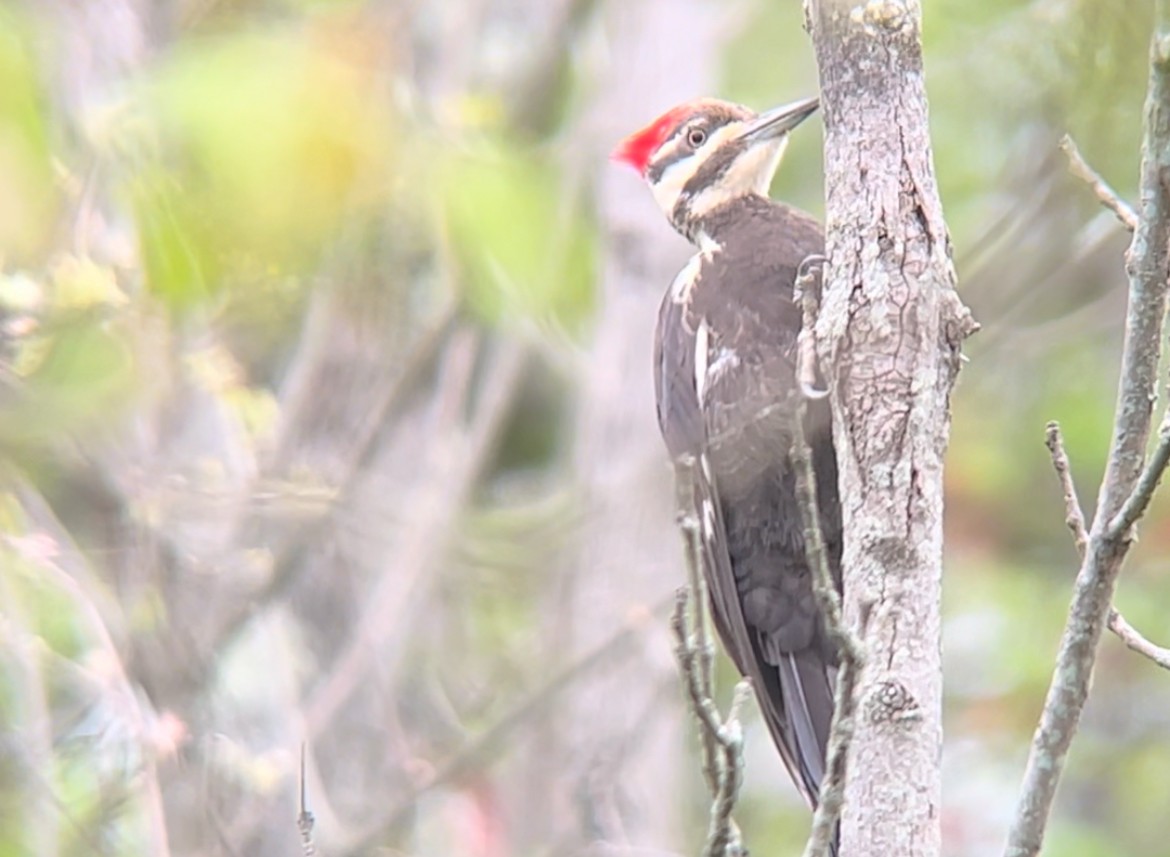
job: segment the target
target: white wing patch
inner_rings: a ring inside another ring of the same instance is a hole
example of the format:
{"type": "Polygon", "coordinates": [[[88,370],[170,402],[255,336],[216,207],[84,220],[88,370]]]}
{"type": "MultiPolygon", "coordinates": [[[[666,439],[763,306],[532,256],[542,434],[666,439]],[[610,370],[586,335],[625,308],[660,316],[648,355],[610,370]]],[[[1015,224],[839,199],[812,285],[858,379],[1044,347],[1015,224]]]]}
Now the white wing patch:
{"type": "MultiPolygon", "coordinates": [[[[706,541],[713,541],[716,531],[716,512],[713,500],[709,497],[705,497],[701,504],[701,532],[706,541]]],[[[706,452],[700,454],[699,461],[703,480],[710,486],[714,485],[712,470],[706,452]]]]}
{"type": "Polygon", "coordinates": [[[677,274],[670,288],[671,299],[676,303],[684,303],[689,299],[690,293],[698,277],[703,260],[701,254],[695,254],[677,274]]]}
{"type": "Polygon", "coordinates": [[[703,402],[708,379],[709,359],[709,326],[704,318],[699,324],[695,338],[694,375],[696,394],[701,406],[703,402]]]}
{"type": "Polygon", "coordinates": [[[728,372],[739,366],[741,361],[735,350],[725,346],[713,347],[712,339],[713,335],[705,319],[700,322],[695,339],[694,369],[696,394],[701,407],[705,404],[706,395],[714,385],[728,372]]]}
{"type": "Polygon", "coordinates": [[[717,253],[722,252],[722,246],[704,232],[700,232],[697,238],[700,252],[692,256],[676,276],[670,288],[671,299],[676,303],[683,303],[689,300],[690,294],[700,275],[703,263],[711,261],[717,253]]]}
{"type": "Polygon", "coordinates": [[[722,345],[718,350],[714,360],[710,362],[707,373],[707,385],[709,386],[717,382],[723,374],[734,369],[740,365],[739,355],[732,349],[722,345]]]}
{"type": "Polygon", "coordinates": [[[709,499],[702,500],[701,532],[705,540],[710,541],[714,539],[715,533],[715,510],[714,503],[709,499]]]}

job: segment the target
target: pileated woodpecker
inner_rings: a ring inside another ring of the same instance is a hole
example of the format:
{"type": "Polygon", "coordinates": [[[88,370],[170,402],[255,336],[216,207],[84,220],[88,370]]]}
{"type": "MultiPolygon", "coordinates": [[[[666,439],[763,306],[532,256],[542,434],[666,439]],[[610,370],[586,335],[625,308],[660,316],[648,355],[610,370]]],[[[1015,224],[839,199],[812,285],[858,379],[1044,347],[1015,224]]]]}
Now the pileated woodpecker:
{"type": "MultiPolygon", "coordinates": [[[[792,394],[797,384],[795,368],[801,313],[793,291],[803,260],[823,253],[823,230],[811,215],[767,198],[769,186],[785,150],[790,132],[818,108],[818,99],[809,98],[758,115],[745,107],[712,99],[693,100],[671,110],[620,143],[613,156],[639,170],[671,224],[699,249],[666,292],[659,314],[653,367],[660,427],[687,502],[700,526],[703,565],[715,624],[726,649],[742,674],[752,680],[762,713],[789,773],[810,806],[817,806],[833,709],[833,687],[837,658],[815,600],[806,555],[790,457],[792,394]]],[[[841,516],[829,409],[824,400],[807,403],[804,428],[810,445],[830,566],[840,589],[841,516]]]]}

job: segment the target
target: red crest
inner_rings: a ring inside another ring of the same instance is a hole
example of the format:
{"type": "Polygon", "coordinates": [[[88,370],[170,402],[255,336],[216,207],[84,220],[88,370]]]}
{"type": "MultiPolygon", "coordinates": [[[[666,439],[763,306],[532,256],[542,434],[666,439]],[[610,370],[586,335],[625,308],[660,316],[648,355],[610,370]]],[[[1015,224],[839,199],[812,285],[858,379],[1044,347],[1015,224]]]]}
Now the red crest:
{"type": "Polygon", "coordinates": [[[692,115],[696,108],[695,102],[689,102],[675,107],[660,116],[648,125],[625,138],[617,145],[611,154],[613,160],[623,162],[644,173],[654,153],[682,122],[692,115]]]}

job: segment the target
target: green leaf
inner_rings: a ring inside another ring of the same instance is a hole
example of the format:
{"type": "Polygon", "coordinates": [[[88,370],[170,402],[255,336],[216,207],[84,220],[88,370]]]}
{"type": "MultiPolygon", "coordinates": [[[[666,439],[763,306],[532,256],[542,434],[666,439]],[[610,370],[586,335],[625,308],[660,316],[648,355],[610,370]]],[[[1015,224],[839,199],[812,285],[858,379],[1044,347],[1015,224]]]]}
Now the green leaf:
{"type": "Polygon", "coordinates": [[[0,7],[0,260],[21,262],[43,251],[49,238],[59,200],[55,187],[46,123],[42,108],[44,103],[26,28],[10,9],[0,7]]]}
{"type": "Polygon", "coordinates": [[[491,323],[504,323],[524,319],[553,324],[568,331],[579,331],[593,310],[596,269],[596,236],[577,199],[566,189],[555,168],[537,154],[504,145],[482,144],[446,154],[441,184],[445,223],[465,280],[470,307],[491,323]]]}

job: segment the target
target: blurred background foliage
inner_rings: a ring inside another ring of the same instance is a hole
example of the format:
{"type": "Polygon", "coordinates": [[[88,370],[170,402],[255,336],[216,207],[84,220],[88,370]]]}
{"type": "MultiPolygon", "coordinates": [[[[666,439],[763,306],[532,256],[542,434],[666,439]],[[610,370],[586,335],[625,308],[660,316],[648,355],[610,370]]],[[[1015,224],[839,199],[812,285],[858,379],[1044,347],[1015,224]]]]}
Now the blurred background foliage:
{"type": "MultiPolygon", "coordinates": [[[[648,360],[656,300],[686,256],[637,181],[605,160],[614,141],[679,99],[712,92],[761,108],[813,91],[817,76],[796,0],[25,0],[1,0],[0,22],[0,855],[289,854],[299,847],[295,821],[300,742],[318,843],[325,853],[451,855],[693,853],[705,827],[706,798],[671,659],[663,612],[682,579],[666,464],[655,432],[648,360]]],[[[1125,234],[1069,174],[1056,142],[1067,132],[1122,195],[1134,199],[1149,20],[1149,0],[933,0],[925,4],[925,47],[936,161],[964,296],[982,323],[957,393],[947,479],[945,852],[981,856],[999,848],[1062,626],[1076,563],[1042,437],[1046,420],[1061,420],[1085,504],[1103,472],[1122,332],[1125,234]]],[[[1162,826],[1170,807],[1170,680],[1108,637],[1045,853],[1058,857],[1170,854],[1162,826]]],[[[760,727],[753,723],[742,822],[755,853],[796,854],[808,823],[760,727]]],[[[1170,638],[1167,502],[1157,502],[1120,588],[1119,608],[1156,641],[1170,638]]],[[[820,136],[801,129],[774,192],[820,212],[820,136]]]]}

